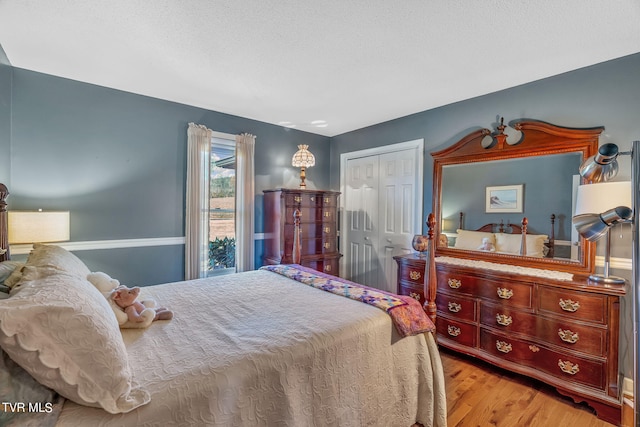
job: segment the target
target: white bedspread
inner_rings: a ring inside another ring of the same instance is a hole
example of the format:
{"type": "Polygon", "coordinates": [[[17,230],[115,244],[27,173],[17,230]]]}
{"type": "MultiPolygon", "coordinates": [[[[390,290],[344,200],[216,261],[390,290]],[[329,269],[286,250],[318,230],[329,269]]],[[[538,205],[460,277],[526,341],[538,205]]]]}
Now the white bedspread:
{"type": "Polygon", "coordinates": [[[67,400],[57,426],[354,426],[408,427],[417,421],[428,426],[446,426],[446,405],[443,372],[433,335],[427,334],[400,339],[389,317],[377,308],[316,289],[267,271],[254,271],[234,275],[143,288],[142,296],[152,297],[175,312],[174,320],[154,322],[147,330],[123,330],[131,365],[135,371],[137,381],[147,387],[152,397],[149,404],[125,414],[112,415],[100,409],[84,407],[67,400]]]}

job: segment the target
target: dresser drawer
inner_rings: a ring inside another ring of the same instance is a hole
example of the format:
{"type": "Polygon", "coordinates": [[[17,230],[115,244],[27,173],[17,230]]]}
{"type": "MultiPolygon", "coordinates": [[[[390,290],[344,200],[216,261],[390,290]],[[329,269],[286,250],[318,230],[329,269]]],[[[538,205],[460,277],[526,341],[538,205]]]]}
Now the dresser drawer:
{"type": "Polygon", "coordinates": [[[515,309],[502,305],[482,303],[480,314],[480,322],[485,326],[512,333],[517,333],[533,337],[537,336],[537,329],[539,324],[542,320],[533,313],[515,309]]]}
{"type": "MultiPolygon", "coordinates": [[[[337,252],[337,242],[335,237],[323,239],[322,238],[314,239],[300,239],[301,255],[326,254],[332,254],[337,252]]],[[[293,239],[291,239],[291,244],[285,247],[285,257],[287,258],[292,257],[293,245],[293,239]]]]}
{"type": "Polygon", "coordinates": [[[507,280],[498,282],[500,281],[485,280],[478,288],[478,295],[498,304],[526,308],[533,308],[533,286],[525,283],[521,283],[507,280]]]}
{"type": "Polygon", "coordinates": [[[337,276],[339,275],[339,257],[337,258],[309,259],[302,259],[301,265],[311,268],[318,271],[337,276]]]}
{"type": "Polygon", "coordinates": [[[321,207],[285,207],[285,222],[288,224],[294,224],[294,219],[293,214],[297,208],[301,214],[301,224],[312,222],[336,222],[336,209],[332,207],[328,207],[325,209],[321,207]]]}
{"type": "Polygon", "coordinates": [[[602,327],[580,324],[554,319],[547,318],[539,323],[537,334],[540,340],[568,349],[585,353],[596,356],[606,356],[607,346],[607,330],[602,327]]]}
{"type": "Polygon", "coordinates": [[[458,342],[459,344],[471,347],[476,347],[477,343],[477,329],[475,325],[457,321],[446,317],[446,314],[439,311],[437,313],[436,324],[437,334],[446,339],[458,342]]]}
{"type": "Polygon", "coordinates": [[[418,287],[411,283],[405,281],[401,281],[398,285],[398,295],[404,295],[409,296],[415,299],[423,305],[425,301],[424,294],[422,286],[418,287]]]}
{"type": "Polygon", "coordinates": [[[424,282],[425,268],[424,266],[402,265],[400,271],[400,280],[416,284],[422,289],[424,282]]]}
{"type": "Polygon", "coordinates": [[[326,237],[328,238],[305,239],[301,239],[301,249],[303,253],[316,254],[321,254],[332,253],[337,252],[337,242],[335,237],[326,237]]]}
{"type": "MultiPolygon", "coordinates": [[[[302,239],[306,238],[333,237],[337,237],[336,224],[332,222],[326,223],[302,223],[300,227],[300,236],[302,239]]],[[[292,240],[294,235],[295,228],[293,224],[284,224],[284,235],[285,239],[292,240]]]]}
{"type": "Polygon", "coordinates": [[[333,207],[337,206],[337,195],[324,195],[321,193],[287,193],[285,196],[285,206],[297,208],[306,207],[323,207],[321,206],[333,207]]]}
{"type": "Polygon", "coordinates": [[[607,295],[593,294],[583,292],[552,288],[544,286],[539,286],[538,295],[539,312],[563,316],[573,320],[577,320],[595,322],[601,324],[606,324],[607,314],[607,295]]]}
{"type": "Polygon", "coordinates": [[[438,291],[447,291],[454,292],[457,294],[476,295],[478,286],[480,279],[474,276],[470,276],[447,271],[437,271],[437,283],[438,291]]]}
{"type": "Polygon", "coordinates": [[[480,348],[496,357],[530,367],[545,373],[572,383],[579,383],[605,391],[606,385],[606,362],[602,359],[594,359],[578,356],[571,352],[558,351],[537,343],[494,333],[481,327],[480,336],[480,348]]]}
{"type": "Polygon", "coordinates": [[[474,299],[462,296],[455,295],[451,295],[444,293],[439,293],[436,298],[437,311],[446,313],[450,316],[460,319],[474,322],[477,321],[477,307],[476,302],[474,299]]]}

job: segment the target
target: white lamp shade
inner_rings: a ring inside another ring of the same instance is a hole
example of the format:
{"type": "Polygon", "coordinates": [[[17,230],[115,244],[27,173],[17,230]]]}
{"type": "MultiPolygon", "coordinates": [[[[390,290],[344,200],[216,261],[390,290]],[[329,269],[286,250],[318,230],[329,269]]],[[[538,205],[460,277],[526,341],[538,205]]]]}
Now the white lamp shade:
{"type": "Polygon", "coordinates": [[[315,158],[313,154],[308,150],[308,145],[298,145],[299,150],[293,155],[292,160],[292,166],[297,167],[311,167],[315,165],[315,158]]]}
{"type": "Polygon", "coordinates": [[[10,244],[39,243],[67,241],[70,237],[70,215],[69,211],[44,212],[42,211],[8,211],[8,240],[10,244]]]}
{"type": "Polygon", "coordinates": [[[576,207],[574,215],[593,213],[599,214],[608,210],[619,206],[632,207],[632,194],[630,181],[621,181],[619,182],[608,182],[580,185],[577,192],[576,207]]]}

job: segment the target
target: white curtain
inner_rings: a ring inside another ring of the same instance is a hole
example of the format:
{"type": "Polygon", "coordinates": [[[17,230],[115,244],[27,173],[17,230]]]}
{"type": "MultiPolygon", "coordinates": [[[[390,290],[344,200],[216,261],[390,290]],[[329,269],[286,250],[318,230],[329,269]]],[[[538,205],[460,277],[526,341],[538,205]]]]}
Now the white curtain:
{"type": "Polygon", "coordinates": [[[212,131],[204,126],[189,122],[187,144],[187,169],[185,227],[185,280],[206,277],[208,267],[209,237],[210,161],[212,131]]]}
{"type": "Polygon", "coordinates": [[[236,136],[236,271],[238,272],[254,270],[254,160],[255,136],[244,133],[236,136]]]}

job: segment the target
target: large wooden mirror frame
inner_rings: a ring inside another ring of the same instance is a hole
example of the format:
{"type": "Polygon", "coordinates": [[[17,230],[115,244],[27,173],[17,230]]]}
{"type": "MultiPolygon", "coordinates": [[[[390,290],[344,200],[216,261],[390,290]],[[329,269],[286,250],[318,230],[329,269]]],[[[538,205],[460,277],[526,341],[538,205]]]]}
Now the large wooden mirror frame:
{"type": "MultiPolygon", "coordinates": [[[[599,145],[598,139],[605,127],[582,129],[561,127],[539,121],[522,119],[513,121],[508,125],[522,134],[515,143],[507,143],[507,135],[504,131],[506,127],[501,122],[495,132],[488,129],[480,129],[472,132],[448,148],[431,154],[434,160],[433,199],[433,211],[436,216],[436,237],[442,234],[442,188],[443,166],[511,159],[557,154],[574,153],[582,154],[582,161],[596,153],[599,145]]],[[[580,255],[577,260],[550,258],[539,258],[498,253],[456,249],[438,245],[435,252],[436,256],[446,256],[476,260],[481,260],[527,267],[557,270],[579,274],[593,273],[595,257],[595,244],[580,238],[580,255]]]]}

